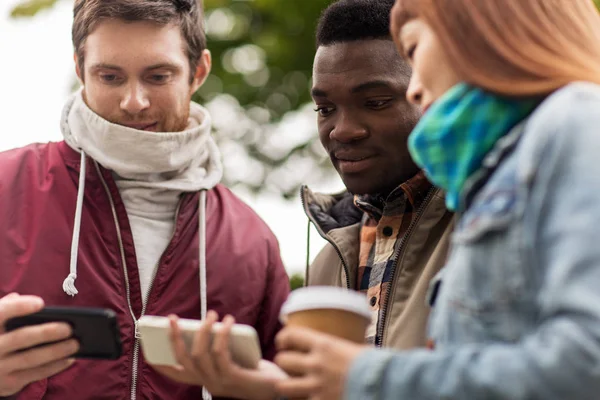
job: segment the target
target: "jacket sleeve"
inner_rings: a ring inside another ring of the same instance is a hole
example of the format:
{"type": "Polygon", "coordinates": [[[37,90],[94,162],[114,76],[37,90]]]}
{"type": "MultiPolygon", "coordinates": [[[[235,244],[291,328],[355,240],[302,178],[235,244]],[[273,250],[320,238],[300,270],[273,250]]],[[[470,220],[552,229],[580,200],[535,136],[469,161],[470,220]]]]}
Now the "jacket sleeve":
{"type": "Polygon", "coordinates": [[[272,361],[276,355],[275,342],[275,337],[280,330],[282,326],[279,320],[279,314],[282,306],[289,294],[290,290],[289,279],[281,259],[279,246],[275,236],[270,236],[267,241],[267,248],[269,259],[266,282],[262,307],[257,327],[257,331],[260,339],[263,358],[272,361]]]}
{"type": "Polygon", "coordinates": [[[538,312],[537,328],[517,343],[491,343],[466,345],[430,351],[418,351],[399,353],[371,350],[364,353],[353,363],[346,385],[346,399],[488,399],[545,399],[552,400],[575,399],[597,399],[600,392],[600,248],[600,168],[598,162],[600,151],[600,96],[589,91],[574,90],[556,98],[546,112],[532,117],[530,131],[535,143],[522,163],[535,174],[530,195],[530,211],[526,217],[526,226],[535,240],[533,256],[543,278],[541,290],[534,294],[538,312]]]}

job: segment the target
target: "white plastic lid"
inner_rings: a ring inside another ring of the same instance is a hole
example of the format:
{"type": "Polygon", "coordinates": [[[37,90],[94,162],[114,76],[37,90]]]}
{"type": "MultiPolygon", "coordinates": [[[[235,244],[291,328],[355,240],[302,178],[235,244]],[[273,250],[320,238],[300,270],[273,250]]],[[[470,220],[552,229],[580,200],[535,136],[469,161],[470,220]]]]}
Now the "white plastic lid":
{"type": "Polygon", "coordinates": [[[359,292],[337,287],[327,286],[310,286],[294,290],[283,305],[280,314],[280,318],[281,322],[285,323],[287,315],[295,312],[316,309],[334,309],[348,311],[359,315],[369,320],[372,318],[372,313],[365,295],[359,292]]]}

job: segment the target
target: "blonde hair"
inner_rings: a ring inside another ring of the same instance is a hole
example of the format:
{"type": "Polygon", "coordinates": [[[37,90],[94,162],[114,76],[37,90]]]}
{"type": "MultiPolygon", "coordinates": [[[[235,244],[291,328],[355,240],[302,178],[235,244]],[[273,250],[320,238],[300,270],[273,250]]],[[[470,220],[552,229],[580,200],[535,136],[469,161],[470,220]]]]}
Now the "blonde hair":
{"type": "Polygon", "coordinates": [[[600,84],[600,15],[591,0],[397,0],[391,16],[392,35],[400,50],[403,51],[398,36],[402,26],[411,19],[421,18],[434,30],[452,65],[459,77],[469,83],[500,94],[518,96],[541,95],[547,94],[573,81],[588,81],[600,84]]]}

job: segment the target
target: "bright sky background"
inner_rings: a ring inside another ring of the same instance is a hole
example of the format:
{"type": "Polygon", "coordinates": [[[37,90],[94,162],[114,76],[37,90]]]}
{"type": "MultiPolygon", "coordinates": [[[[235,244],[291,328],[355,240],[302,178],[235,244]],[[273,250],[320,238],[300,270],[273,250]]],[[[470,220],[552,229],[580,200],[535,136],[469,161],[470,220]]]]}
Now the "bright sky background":
{"type": "MultiPolygon", "coordinates": [[[[32,142],[44,142],[62,140],[59,125],[62,106],[68,95],[74,78],[73,60],[70,34],[72,2],[59,2],[57,7],[40,14],[33,19],[13,20],[9,18],[9,11],[19,0],[0,0],[0,76],[3,80],[0,91],[0,119],[3,125],[0,136],[0,151],[22,146],[32,142]]],[[[283,259],[289,272],[303,272],[306,254],[306,231],[307,221],[298,198],[288,203],[276,196],[262,195],[257,197],[238,192],[241,197],[252,206],[271,228],[279,240],[283,259]]],[[[343,188],[339,179],[312,188],[333,193],[343,188]]],[[[311,253],[313,258],[324,243],[313,228],[311,235],[311,253]]]]}

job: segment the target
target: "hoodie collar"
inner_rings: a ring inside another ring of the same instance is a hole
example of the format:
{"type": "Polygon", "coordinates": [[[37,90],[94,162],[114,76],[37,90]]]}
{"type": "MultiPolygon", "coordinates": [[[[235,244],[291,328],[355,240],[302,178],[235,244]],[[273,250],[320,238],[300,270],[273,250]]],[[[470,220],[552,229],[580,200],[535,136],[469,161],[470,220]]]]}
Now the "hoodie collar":
{"type": "Polygon", "coordinates": [[[223,172],[220,153],[211,135],[211,119],[206,109],[195,103],[190,103],[190,118],[188,128],[180,132],[146,132],[111,123],[93,112],[84,102],[81,89],[69,99],[64,109],[61,126],[65,142],[76,151],[81,151],[124,180],[133,181],[139,186],[189,192],[212,188],[221,180],[223,172]]]}

